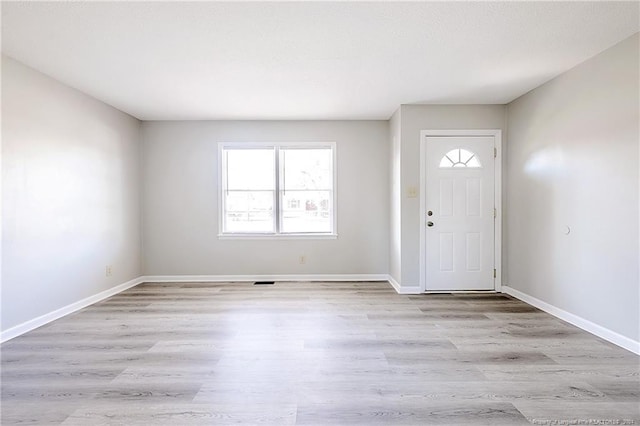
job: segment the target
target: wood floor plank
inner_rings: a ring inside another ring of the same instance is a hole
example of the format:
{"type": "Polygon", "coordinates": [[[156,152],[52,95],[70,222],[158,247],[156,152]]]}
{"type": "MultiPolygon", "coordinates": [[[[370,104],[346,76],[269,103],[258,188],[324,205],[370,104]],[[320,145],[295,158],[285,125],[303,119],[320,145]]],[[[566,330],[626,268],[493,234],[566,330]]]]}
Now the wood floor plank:
{"type": "Polygon", "coordinates": [[[533,424],[544,425],[562,424],[573,425],[635,425],[640,424],[640,406],[637,401],[633,402],[607,402],[565,401],[561,403],[548,401],[527,401],[522,400],[513,402],[515,407],[533,424]]]}
{"type": "Polygon", "coordinates": [[[492,293],[398,296],[387,282],[331,283],[277,283],[272,286],[254,286],[249,283],[144,283],[5,343],[0,348],[1,424],[6,425],[29,424],[100,425],[181,425],[270,424],[277,425],[480,425],[579,424],[587,420],[604,424],[640,424],[640,358],[511,297],[492,293]]]}
{"type": "Polygon", "coordinates": [[[296,412],[296,405],[276,404],[265,406],[258,406],[214,404],[195,404],[149,405],[130,407],[125,410],[117,404],[107,406],[101,405],[79,409],[73,412],[62,424],[66,426],[109,425],[138,425],[142,426],[155,425],[236,425],[240,424],[253,425],[273,425],[283,426],[295,424],[296,412]]]}
{"type": "Polygon", "coordinates": [[[318,426],[323,425],[445,425],[451,426],[474,425],[504,425],[515,426],[529,424],[525,417],[510,403],[465,403],[456,402],[438,403],[427,401],[410,401],[391,400],[381,404],[352,403],[332,404],[312,404],[298,406],[297,419],[297,424],[318,426]]]}

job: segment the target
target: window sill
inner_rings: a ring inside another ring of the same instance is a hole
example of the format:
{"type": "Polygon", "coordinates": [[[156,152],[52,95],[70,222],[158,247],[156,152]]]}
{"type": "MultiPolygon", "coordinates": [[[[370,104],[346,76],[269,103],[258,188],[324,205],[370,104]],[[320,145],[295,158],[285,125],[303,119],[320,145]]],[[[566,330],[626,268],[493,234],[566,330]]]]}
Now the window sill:
{"type": "Polygon", "coordinates": [[[226,234],[218,234],[218,239],[223,240],[316,240],[337,239],[338,235],[333,233],[331,234],[316,234],[310,233],[306,234],[302,233],[290,234],[270,234],[272,233],[265,234],[261,233],[249,234],[242,233],[232,234],[228,233],[226,234]]]}

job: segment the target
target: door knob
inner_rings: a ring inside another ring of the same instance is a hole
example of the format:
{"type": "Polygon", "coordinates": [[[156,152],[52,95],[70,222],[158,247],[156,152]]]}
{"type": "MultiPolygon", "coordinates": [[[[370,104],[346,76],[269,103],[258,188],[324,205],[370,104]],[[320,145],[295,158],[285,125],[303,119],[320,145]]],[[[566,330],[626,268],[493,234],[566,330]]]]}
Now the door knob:
{"type": "Polygon", "coordinates": [[[430,227],[434,226],[434,223],[432,221],[428,221],[427,224],[428,227],[430,227]]]}

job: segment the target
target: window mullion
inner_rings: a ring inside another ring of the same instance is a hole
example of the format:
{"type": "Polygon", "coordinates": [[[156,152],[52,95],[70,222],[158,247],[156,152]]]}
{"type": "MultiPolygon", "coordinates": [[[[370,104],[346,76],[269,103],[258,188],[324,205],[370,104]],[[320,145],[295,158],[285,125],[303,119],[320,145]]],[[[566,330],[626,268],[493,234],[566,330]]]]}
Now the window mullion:
{"type": "Polygon", "coordinates": [[[223,194],[222,198],[223,212],[222,214],[223,226],[224,231],[226,232],[227,224],[226,214],[227,210],[227,200],[229,192],[228,187],[228,180],[229,182],[228,175],[228,154],[226,148],[223,151],[224,172],[223,181],[223,194]]]}
{"type": "Polygon", "coordinates": [[[276,234],[280,234],[281,230],[281,207],[280,184],[280,154],[279,147],[275,145],[274,152],[275,182],[274,205],[274,228],[276,234]]]}

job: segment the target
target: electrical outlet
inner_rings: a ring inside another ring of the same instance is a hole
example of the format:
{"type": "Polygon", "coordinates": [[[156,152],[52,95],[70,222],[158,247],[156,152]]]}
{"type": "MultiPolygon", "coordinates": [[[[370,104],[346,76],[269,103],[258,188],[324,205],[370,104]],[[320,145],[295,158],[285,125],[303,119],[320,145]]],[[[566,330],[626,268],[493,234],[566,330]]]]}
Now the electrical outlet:
{"type": "Polygon", "coordinates": [[[299,263],[301,264],[305,264],[306,262],[306,257],[305,255],[301,255],[299,258],[299,263]]]}
{"type": "Polygon", "coordinates": [[[107,277],[111,277],[112,275],[112,265],[107,265],[105,269],[105,276],[107,277]]]}

